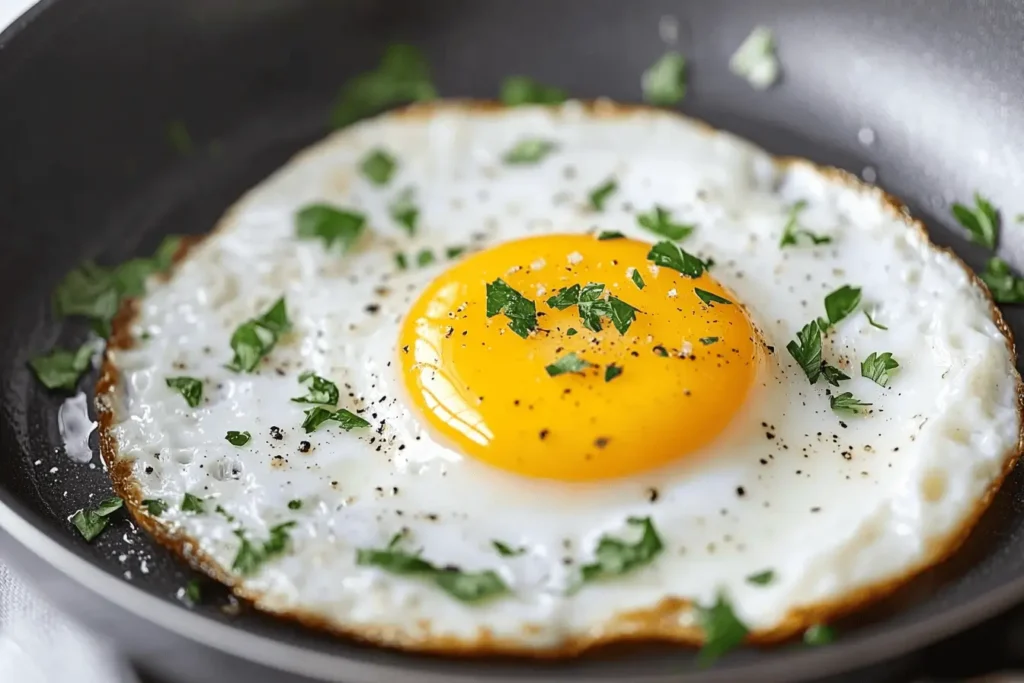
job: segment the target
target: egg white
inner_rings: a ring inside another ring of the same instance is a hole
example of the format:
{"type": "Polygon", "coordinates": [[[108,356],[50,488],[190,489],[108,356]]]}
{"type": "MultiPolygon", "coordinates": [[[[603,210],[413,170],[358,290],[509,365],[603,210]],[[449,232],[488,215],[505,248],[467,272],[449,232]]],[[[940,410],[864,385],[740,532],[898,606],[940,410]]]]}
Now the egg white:
{"type": "Polygon", "coordinates": [[[187,540],[207,569],[261,607],[379,642],[417,649],[568,653],[599,641],[658,635],[697,643],[702,638],[693,604],[709,604],[722,591],[757,638],[778,638],[862,601],[871,589],[895,584],[946,555],[978,516],[1019,451],[1021,423],[1013,348],[986,293],[958,259],[930,244],[922,229],[874,189],[800,161],[778,162],[751,144],[671,113],[604,104],[506,110],[452,102],[388,114],[345,129],[302,153],[240,200],[165,281],[152,283],[130,323],[133,344],[109,349],[101,397],[104,453],[131,502],[160,497],[171,505],[159,520],[135,513],[166,539],[187,540]],[[444,246],[486,247],[529,234],[613,230],[653,242],[635,218],[657,204],[698,228],[683,247],[716,262],[712,275],[738,295],[773,349],[754,394],[723,437],[698,454],[658,471],[616,481],[577,485],[525,479],[489,468],[433,441],[404,400],[395,361],[397,328],[412,299],[445,265],[444,246]],[[784,348],[804,324],[823,313],[823,296],[844,283],[862,287],[864,305],[887,331],[873,327],[861,311],[844,320],[824,340],[824,357],[853,378],[841,388],[874,405],[872,415],[842,418],[831,410],[822,383],[812,387],[784,348]],[[383,546],[405,528],[409,547],[436,564],[499,572],[513,593],[478,606],[461,603],[424,581],[354,564],[356,548],[383,546]],[[654,562],[636,572],[566,591],[604,533],[629,537],[628,516],[651,516],[666,548],[654,562]],[[231,332],[284,295],[294,328],[252,375],[228,371],[231,332]],[[307,203],[323,201],[367,213],[369,228],[355,249],[346,255],[295,237],[293,214],[307,203]],[[311,369],[342,388],[340,406],[360,411],[372,428],[347,433],[329,424],[306,436],[297,375],[311,369]],[[290,551],[247,578],[232,570],[239,527],[261,540],[275,524],[295,520],[290,551]],[[778,248],[790,205],[806,199],[801,225],[833,239],[829,246],[778,248]],[[536,166],[507,166],[501,157],[515,142],[536,136],[557,142],[558,150],[536,166]],[[384,189],[368,182],[357,170],[363,155],[381,146],[399,158],[399,170],[384,189]],[[860,376],[859,364],[869,353],[890,351],[902,366],[885,389],[860,376]],[[411,239],[388,215],[388,203],[410,186],[420,209],[419,230],[411,239]],[[180,374],[204,379],[204,402],[193,410],[163,380],[180,374]],[[614,175],[619,186],[601,214],[587,208],[587,192],[614,175]],[[180,511],[185,492],[208,499],[206,515],[180,511]],[[227,430],[249,430],[254,438],[242,448],[225,441],[227,430]],[[770,568],[777,578],[768,586],[752,585],[745,577],[770,568]],[[501,557],[491,540],[527,548],[519,557],[501,557]],[[420,269],[414,254],[433,249],[438,262],[420,269]],[[399,272],[393,254],[408,253],[411,268],[399,272]]]}

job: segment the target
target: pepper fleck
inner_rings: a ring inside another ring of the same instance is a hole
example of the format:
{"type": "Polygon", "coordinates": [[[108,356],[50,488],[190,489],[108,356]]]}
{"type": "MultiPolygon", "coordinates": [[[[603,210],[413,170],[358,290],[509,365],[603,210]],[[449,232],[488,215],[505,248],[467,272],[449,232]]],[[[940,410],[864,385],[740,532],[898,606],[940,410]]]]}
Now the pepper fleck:
{"type": "Polygon", "coordinates": [[[312,444],[308,441],[304,440],[300,442],[298,449],[301,453],[305,453],[309,452],[312,444]]]}

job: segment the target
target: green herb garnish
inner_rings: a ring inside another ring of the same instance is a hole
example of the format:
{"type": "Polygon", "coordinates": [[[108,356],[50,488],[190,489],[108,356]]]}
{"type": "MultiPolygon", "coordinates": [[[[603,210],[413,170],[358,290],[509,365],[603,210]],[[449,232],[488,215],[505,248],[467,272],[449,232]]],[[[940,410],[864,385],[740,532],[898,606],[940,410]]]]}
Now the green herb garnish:
{"type": "Polygon", "coordinates": [[[818,646],[828,644],[834,641],[835,635],[834,630],[830,627],[824,624],[815,624],[810,627],[804,632],[803,639],[807,645],[818,646]]]}
{"type": "Polygon", "coordinates": [[[584,326],[593,331],[598,332],[602,329],[601,318],[608,317],[619,332],[624,335],[636,318],[638,309],[616,297],[601,298],[605,288],[601,283],[589,283],[581,288],[579,285],[559,289],[546,303],[553,308],[561,311],[576,304],[584,326]]]}
{"type": "Polygon", "coordinates": [[[381,186],[386,185],[390,180],[397,167],[397,162],[395,158],[384,149],[377,148],[366,155],[363,159],[360,167],[363,174],[369,181],[376,185],[381,186]]]}
{"type": "Polygon", "coordinates": [[[884,330],[888,331],[888,327],[882,325],[874,320],[869,312],[864,308],[864,313],[870,325],[878,329],[884,330]]]}
{"type": "Polygon", "coordinates": [[[677,223],[673,221],[670,211],[660,206],[656,206],[651,212],[637,215],[637,221],[640,226],[651,232],[675,241],[681,240],[690,235],[696,227],[688,224],[677,223]]]}
{"type": "Polygon", "coordinates": [[[233,334],[230,343],[235,356],[227,368],[237,372],[252,372],[261,359],[272,350],[281,336],[291,328],[284,298],[279,298],[264,314],[248,321],[237,328],[233,334]]]}
{"type": "Polygon", "coordinates": [[[643,278],[640,274],[638,269],[633,269],[631,279],[638,289],[642,290],[645,285],[643,278]]]}
{"type": "Polygon", "coordinates": [[[392,44],[386,50],[379,66],[374,70],[358,75],[346,84],[339,95],[332,114],[332,124],[337,128],[346,126],[360,119],[377,113],[387,108],[408,102],[431,100],[437,98],[437,92],[431,80],[430,69],[426,59],[417,48],[404,44],[392,44]]]}
{"type": "Polygon", "coordinates": [[[301,500],[297,499],[289,500],[288,507],[291,510],[297,510],[301,509],[303,504],[301,500]]]}
{"type": "Polygon", "coordinates": [[[595,561],[581,567],[581,579],[583,583],[598,579],[623,575],[633,570],[650,563],[664,548],[650,517],[631,517],[626,520],[628,525],[641,528],[642,536],[638,541],[631,543],[620,538],[604,535],[599,540],[595,553],[595,561]]]}
{"type": "Polygon", "coordinates": [[[817,321],[811,321],[797,333],[797,340],[791,341],[786,345],[788,351],[804,372],[811,385],[815,384],[821,374],[822,359],[821,338],[821,331],[817,321]]]}
{"type": "MultiPolygon", "coordinates": [[[[591,208],[596,211],[603,211],[606,201],[617,189],[617,183],[614,178],[610,178],[603,183],[592,190],[588,196],[591,208]]],[[[622,238],[622,233],[617,233],[603,232],[598,236],[598,240],[609,239],[611,238],[604,235],[612,234],[622,238]]]]}
{"type": "Polygon", "coordinates": [[[828,236],[819,236],[808,230],[801,227],[798,222],[798,216],[806,207],[808,203],[804,200],[799,200],[790,208],[790,212],[780,242],[780,248],[788,246],[798,246],[801,238],[809,240],[812,244],[816,246],[829,243],[833,240],[828,236]]]}
{"type": "Polygon", "coordinates": [[[181,510],[185,512],[191,512],[204,515],[205,511],[204,501],[197,496],[186,492],[181,505],[181,510]]]}
{"type": "Polygon", "coordinates": [[[248,540],[243,530],[233,531],[240,540],[241,544],[232,563],[232,568],[243,575],[250,575],[256,572],[263,564],[272,559],[283,554],[288,548],[290,541],[289,530],[295,526],[294,520],[273,526],[270,530],[268,539],[264,543],[253,542],[248,540]]]}
{"type": "Polygon", "coordinates": [[[706,346],[713,344],[719,341],[719,337],[704,337],[699,339],[699,342],[706,346]]]}
{"type": "Polygon", "coordinates": [[[402,227],[410,236],[415,234],[419,214],[419,210],[414,202],[414,192],[411,188],[407,188],[398,194],[388,208],[390,217],[402,227]]]}
{"type": "Polygon", "coordinates": [[[869,403],[862,402],[854,397],[851,392],[846,392],[830,397],[830,406],[834,412],[843,412],[855,414],[862,413],[861,409],[873,405],[869,403]]]}
{"type": "Polygon", "coordinates": [[[145,507],[149,515],[156,517],[160,517],[168,508],[167,504],[161,499],[145,499],[141,501],[141,505],[145,507]]]}
{"type": "Polygon", "coordinates": [[[172,377],[165,380],[167,386],[179,392],[184,398],[189,406],[194,408],[198,406],[202,399],[203,385],[201,381],[197,379],[188,377],[172,377]]]}
{"type": "Polygon", "coordinates": [[[428,266],[434,263],[436,259],[434,253],[429,249],[422,249],[417,254],[416,258],[417,266],[422,267],[428,266]]]}
{"type": "Polygon", "coordinates": [[[568,98],[565,91],[559,88],[542,84],[526,76],[508,76],[502,83],[500,97],[501,102],[508,106],[518,106],[532,104],[549,105],[560,104],[568,98]]]}
{"type": "Polygon", "coordinates": [[[571,327],[567,329],[566,334],[568,336],[575,336],[579,332],[574,328],[571,327]]]}
{"type": "Polygon", "coordinates": [[[577,356],[576,352],[571,352],[545,367],[546,372],[549,376],[553,377],[568,373],[579,373],[588,368],[594,365],[577,356]]]}
{"type": "Polygon", "coordinates": [[[517,143],[503,155],[503,160],[506,164],[513,165],[526,165],[538,163],[557,148],[553,142],[536,138],[522,140],[517,143]]]}
{"type": "Polygon", "coordinates": [[[990,249],[995,249],[998,242],[1000,224],[998,213],[987,200],[978,193],[974,193],[975,206],[973,209],[958,203],[954,203],[951,208],[953,214],[960,224],[967,229],[973,241],[990,249]]]}
{"type": "Polygon", "coordinates": [[[560,288],[556,293],[547,299],[547,305],[558,310],[563,310],[579,303],[581,289],[580,285],[576,284],[569,287],[560,288]]]}
{"type": "Polygon", "coordinates": [[[690,278],[699,278],[706,268],[705,263],[695,256],[685,251],[671,241],[662,241],[654,245],[646,257],[658,266],[665,267],[675,270],[690,278]]]}
{"type": "Polygon", "coordinates": [[[78,380],[83,373],[89,369],[95,346],[91,343],[85,343],[74,352],[61,349],[54,349],[47,355],[36,356],[29,361],[29,365],[41,383],[48,389],[53,390],[57,389],[71,391],[75,389],[78,380]]]}
{"type": "Polygon", "coordinates": [[[458,246],[451,247],[447,247],[445,250],[445,255],[447,259],[454,259],[462,255],[466,251],[466,247],[458,246]]]}
{"type": "Polygon", "coordinates": [[[324,203],[306,205],[295,214],[296,236],[301,239],[319,239],[323,241],[325,249],[331,249],[335,243],[339,244],[343,253],[350,249],[362,233],[366,220],[365,214],[338,208],[324,203]]]}
{"type": "Polygon", "coordinates": [[[193,604],[197,604],[201,602],[202,595],[201,584],[200,580],[196,579],[191,579],[185,584],[184,593],[189,602],[193,604]]]}
{"type": "Polygon", "coordinates": [[[532,300],[526,298],[499,278],[493,282],[486,285],[486,314],[488,319],[502,313],[509,319],[508,327],[519,336],[525,339],[537,326],[536,306],[532,300]]]}
{"type": "Polygon", "coordinates": [[[699,288],[695,288],[694,291],[698,298],[707,306],[712,307],[716,304],[732,305],[731,301],[713,293],[699,288]]]}
{"type": "Polygon", "coordinates": [[[697,606],[698,619],[703,630],[705,641],[698,655],[698,660],[701,666],[708,666],[723,655],[741,644],[748,633],[748,629],[738,618],[724,593],[719,592],[713,605],[709,607],[697,606]]]}
{"type": "Polygon", "coordinates": [[[821,365],[821,375],[831,386],[839,386],[839,382],[848,380],[851,378],[839,369],[824,362],[821,365]]]}
{"type": "Polygon", "coordinates": [[[234,446],[243,446],[248,443],[251,438],[251,434],[247,431],[236,431],[232,430],[227,432],[226,436],[226,440],[234,446]]]}
{"type": "Polygon", "coordinates": [[[1024,303],[1024,279],[1015,276],[1006,262],[1001,259],[994,257],[987,262],[985,271],[981,273],[979,277],[988,287],[994,300],[998,303],[1024,303]]]}
{"type": "Polygon", "coordinates": [[[625,238],[625,236],[622,232],[618,231],[603,231],[598,234],[597,239],[602,241],[606,240],[621,239],[625,238]]]}
{"type": "Polygon", "coordinates": [[[753,585],[764,586],[773,582],[775,578],[775,572],[771,569],[768,569],[746,576],[746,582],[753,585]]]}
{"type": "Polygon", "coordinates": [[[607,301],[609,309],[609,315],[613,325],[619,333],[624,335],[628,330],[631,325],[636,319],[636,314],[640,310],[614,296],[610,296],[607,301]]]}
{"type": "Polygon", "coordinates": [[[395,264],[399,270],[406,270],[408,266],[406,254],[399,252],[394,255],[395,264]]]}
{"type": "Polygon", "coordinates": [[[102,532],[109,523],[109,516],[123,507],[123,501],[117,497],[111,497],[100,502],[96,508],[92,510],[81,509],[74,513],[70,520],[85,540],[89,543],[102,532]]]}
{"type": "Polygon", "coordinates": [[[686,93],[686,85],[685,74],[686,60],[681,54],[674,52],[668,52],[644,72],[642,79],[643,99],[654,106],[669,106],[677,103],[683,99],[686,93]]]}
{"type": "Polygon", "coordinates": [[[298,378],[300,383],[307,384],[307,396],[292,398],[293,402],[335,406],[339,399],[339,391],[336,384],[311,372],[304,372],[298,378]]]}
{"type": "Polygon", "coordinates": [[[331,420],[338,422],[344,431],[351,431],[352,429],[369,427],[370,423],[346,409],[340,409],[336,411],[331,411],[319,405],[305,412],[306,417],[301,425],[307,433],[311,433],[324,423],[331,420]]]}
{"type": "Polygon", "coordinates": [[[861,363],[862,376],[871,380],[882,387],[886,387],[893,371],[899,368],[899,364],[892,356],[892,352],[886,352],[879,354],[873,352],[861,363]]]}
{"type": "Polygon", "coordinates": [[[605,382],[609,382],[623,373],[623,368],[620,366],[618,366],[613,363],[608,365],[605,370],[605,377],[604,375],[605,382]]]}
{"type": "Polygon", "coordinates": [[[454,598],[467,603],[476,603],[508,593],[509,589],[495,571],[466,572],[454,567],[437,567],[416,555],[396,549],[393,542],[385,549],[358,549],[355,563],[361,566],[373,566],[397,575],[414,576],[429,580],[454,598]]]}
{"type": "Polygon", "coordinates": [[[819,325],[824,333],[827,327],[833,326],[856,310],[861,300],[861,289],[847,285],[843,286],[827,295],[824,301],[828,324],[823,324],[827,321],[819,320],[819,325]]]}
{"type": "Polygon", "coordinates": [[[513,548],[503,542],[496,540],[492,540],[491,544],[501,556],[510,557],[524,554],[526,551],[526,547],[513,548]]]}

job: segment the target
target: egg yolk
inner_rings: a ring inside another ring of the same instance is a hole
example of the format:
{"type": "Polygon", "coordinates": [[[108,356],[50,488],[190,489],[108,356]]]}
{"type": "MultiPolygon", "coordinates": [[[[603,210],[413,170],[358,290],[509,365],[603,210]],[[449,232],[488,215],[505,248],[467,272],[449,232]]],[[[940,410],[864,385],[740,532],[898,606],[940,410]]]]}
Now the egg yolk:
{"type": "Polygon", "coordinates": [[[741,407],[755,379],[762,346],[754,326],[735,297],[705,271],[695,279],[647,260],[652,245],[624,238],[600,240],[588,235],[550,235],[511,241],[464,259],[435,279],[414,303],[401,327],[398,348],[401,372],[412,404],[432,430],[463,453],[502,469],[529,477],[574,481],[600,480],[642,472],[688,455],[717,437],[741,407]],[[529,303],[518,299],[516,293],[534,304],[537,319],[531,330],[529,303]],[[573,304],[576,284],[585,295],[583,305],[573,304]],[[561,299],[548,302],[564,288],[561,299]]]}

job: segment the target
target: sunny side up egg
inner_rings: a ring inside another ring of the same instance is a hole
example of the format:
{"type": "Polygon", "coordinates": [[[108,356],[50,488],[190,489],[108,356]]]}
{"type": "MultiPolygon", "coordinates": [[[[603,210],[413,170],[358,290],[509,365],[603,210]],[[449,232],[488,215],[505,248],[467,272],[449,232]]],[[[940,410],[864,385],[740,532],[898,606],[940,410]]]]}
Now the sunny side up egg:
{"type": "Polygon", "coordinates": [[[1020,452],[1020,382],[1008,333],[985,291],[956,257],[931,245],[922,230],[876,190],[802,162],[779,163],[752,145],[667,112],[603,104],[505,110],[454,103],[405,110],[354,125],[304,152],[244,197],[164,280],[152,282],[109,348],[99,392],[104,457],[139,523],[167,542],[190,544],[190,559],[263,609],[376,642],[413,649],[568,654],[600,642],[651,636],[701,643],[712,604],[729,611],[760,641],[787,636],[868,600],[952,552],[1020,452]],[[360,170],[378,149],[398,162],[381,184],[360,170]],[[826,312],[824,298],[845,286],[845,304],[826,312]]]}

